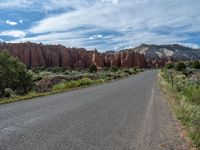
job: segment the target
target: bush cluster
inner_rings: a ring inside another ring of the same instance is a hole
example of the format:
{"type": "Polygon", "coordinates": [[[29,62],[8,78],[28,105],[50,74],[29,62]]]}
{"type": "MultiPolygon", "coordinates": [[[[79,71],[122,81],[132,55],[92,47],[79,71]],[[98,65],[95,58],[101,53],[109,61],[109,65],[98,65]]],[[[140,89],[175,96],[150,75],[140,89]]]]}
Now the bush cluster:
{"type": "MultiPolygon", "coordinates": [[[[175,115],[176,113],[177,117],[188,130],[188,134],[190,138],[196,145],[200,146],[200,87],[199,82],[195,79],[187,77],[186,75],[181,72],[179,72],[172,70],[172,74],[174,82],[174,86],[171,86],[170,82],[170,76],[168,72],[168,70],[163,69],[161,73],[161,75],[163,78],[165,82],[162,81],[161,83],[164,87],[168,89],[172,95],[173,98],[170,98],[170,102],[172,105],[172,107],[175,111],[175,115]]],[[[189,64],[192,66],[192,63],[189,64]]],[[[197,71],[199,70],[194,70],[197,71]]]]}
{"type": "Polygon", "coordinates": [[[32,88],[33,84],[32,77],[31,73],[27,70],[26,66],[22,63],[16,58],[12,57],[8,51],[4,50],[1,54],[0,52],[0,97],[9,97],[15,94],[12,93],[21,94],[19,95],[27,93],[32,88]]]}
{"type": "Polygon", "coordinates": [[[198,61],[193,61],[192,64],[192,68],[196,69],[200,69],[200,62],[198,61]]]}
{"type": "Polygon", "coordinates": [[[72,88],[79,87],[87,85],[90,85],[95,83],[94,80],[92,80],[88,78],[85,78],[81,79],[72,81],[64,82],[58,84],[54,86],[53,85],[53,90],[63,90],[72,88]]]}
{"type": "Polygon", "coordinates": [[[177,71],[183,71],[187,68],[194,69],[200,69],[200,62],[196,60],[192,61],[184,61],[186,62],[179,61],[175,63],[169,63],[165,64],[164,68],[167,69],[175,69],[177,71]]]}
{"type": "Polygon", "coordinates": [[[174,69],[178,71],[183,71],[186,67],[185,63],[181,61],[177,62],[174,66],[174,69]]]}
{"type": "Polygon", "coordinates": [[[90,73],[94,73],[97,72],[97,68],[96,65],[93,64],[89,66],[89,71],[90,73]]]}
{"type": "Polygon", "coordinates": [[[173,76],[174,90],[178,92],[187,98],[187,100],[188,100],[193,103],[200,105],[200,88],[199,81],[189,79],[183,72],[179,72],[179,73],[174,72],[170,75],[169,76],[169,73],[168,72],[163,70],[163,74],[162,75],[164,79],[168,82],[171,82],[170,76],[173,76]]]}
{"type": "Polygon", "coordinates": [[[38,87],[37,86],[40,81],[47,78],[52,78],[58,76],[62,76],[64,80],[60,83],[54,86],[52,90],[59,90],[77,87],[111,80],[125,77],[134,74],[138,73],[141,69],[133,68],[120,68],[113,66],[110,68],[105,68],[97,72],[97,68],[95,64],[90,65],[88,69],[81,69],[81,70],[77,68],[72,70],[71,68],[67,68],[55,67],[49,68],[42,66],[35,67],[30,70],[27,69],[26,66],[17,59],[11,56],[7,51],[3,51],[0,55],[0,97],[15,97],[15,95],[21,95],[26,93],[31,90],[35,91],[38,87]]]}
{"type": "Polygon", "coordinates": [[[112,66],[111,69],[112,72],[117,72],[118,70],[119,69],[115,66],[112,66]]]}
{"type": "Polygon", "coordinates": [[[172,63],[167,63],[166,65],[165,63],[165,68],[168,69],[173,69],[174,68],[174,64],[172,63]]]}

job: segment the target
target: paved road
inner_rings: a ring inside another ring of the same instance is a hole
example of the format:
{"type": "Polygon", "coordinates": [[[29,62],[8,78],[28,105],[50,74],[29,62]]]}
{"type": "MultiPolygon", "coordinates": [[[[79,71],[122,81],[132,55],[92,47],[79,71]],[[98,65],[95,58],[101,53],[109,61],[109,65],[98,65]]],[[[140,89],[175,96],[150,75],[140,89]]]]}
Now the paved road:
{"type": "Polygon", "coordinates": [[[173,150],[184,149],[184,142],[182,141],[176,128],[176,124],[164,99],[162,94],[159,91],[156,84],[156,71],[147,71],[134,77],[110,83],[73,91],[35,99],[31,100],[2,105],[0,105],[0,150],[159,150],[173,150]]]}

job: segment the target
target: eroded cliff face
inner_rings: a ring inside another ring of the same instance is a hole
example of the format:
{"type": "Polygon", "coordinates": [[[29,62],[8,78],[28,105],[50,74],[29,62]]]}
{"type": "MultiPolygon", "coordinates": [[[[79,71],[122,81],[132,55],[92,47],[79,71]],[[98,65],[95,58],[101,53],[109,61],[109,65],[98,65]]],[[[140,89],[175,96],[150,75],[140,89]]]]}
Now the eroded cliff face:
{"type": "Polygon", "coordinates": [[[143,54],[141,54],[134,52],[123,51],[112,53],[100,53],[97,51],[87,51],[86,49],[82,48],[67,48],[61,45],[45,45],[32,43],[28,42],[29,43],[0,43],[0,52],[6,49],[10,52],[12,56],[16,57],[25,64],[29,67],[45,66],[48,67],[62,67],[69,68],[67,67],[74,68],[86,68],[90,66],[91,64],[95,64],[99,70],[104,67],[118,66],[116,67],[139,67],[146,68],[147,66],[147,62],[143,54]]]}

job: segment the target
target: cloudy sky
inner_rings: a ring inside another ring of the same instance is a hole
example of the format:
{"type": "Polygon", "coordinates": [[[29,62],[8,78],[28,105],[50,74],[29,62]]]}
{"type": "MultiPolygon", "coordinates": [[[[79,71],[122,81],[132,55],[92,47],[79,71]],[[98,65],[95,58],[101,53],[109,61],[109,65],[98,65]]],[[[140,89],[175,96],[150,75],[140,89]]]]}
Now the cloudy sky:
{"type": "Polygon", "coordinates": [[[61,44],[70,47],[84,47],[90,49],[96,48],[102,51],[109,50],[116,50],[121,48],[138,46],[143,43],[150,44],[168,44],[177,43],[193,47],[200,47],[200,0],[0,0],[0,42],[4,41],[9,42],[24,42],[28,41],[49,44],[61,44]]]}

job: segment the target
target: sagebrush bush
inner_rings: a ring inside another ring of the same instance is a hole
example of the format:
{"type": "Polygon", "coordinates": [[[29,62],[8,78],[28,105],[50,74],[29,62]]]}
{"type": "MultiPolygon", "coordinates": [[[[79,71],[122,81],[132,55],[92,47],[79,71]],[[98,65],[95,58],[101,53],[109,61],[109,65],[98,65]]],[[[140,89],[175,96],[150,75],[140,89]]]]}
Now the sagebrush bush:
{"type": "Polygon", "coordinates": [[[186,61],[185,63],[186,67],[192,68],[193,61],[186,61]]]}
{"type": "Polygon", "coordinates": [[[176,63],[175,64],[174,69],[178,71],[183,71],[186,67],[187,66],[183,63],[185,62],[180,61],[176,63]]]}
{"type": "Polygon", "coordinates": [[[61,67],[49,67],[51,68],[47,68],[47,71],[55,73],[60,73],[65,71],[65,68],[61,67]]]}
{"type": "Polygon", "coordinates": [[[16,96],[15,92],[11,89],[10,88],[6,88],[5,90],[4,97],[11,98],[9,97],[14,98],[16,96]]]}
{"type": "Polygon", "coordinates": [[[117,72],[118,70],[119,69],[115,66],[112,66],[111,69],[112,72],[117,72]]]}
{"type": "Polygon", "coordinates": [[[0,52],[0,97],[4,97],[4,96],[6,93],[5,89],[10,89],[18,94],[24,94],[28,92],[33,87],[33,83],[32,76],[24,64],[20,62],[17,58],[12,57],[8,51],[4,50],[1,54],[0,52]]]}
{"type": "MultiPolygon", "coordinates": [[[[200,87],[198,83],[199,82],[192,81],[194,80],[189,80],[189,78],[185,75],[181,73],[173,73],[174,87],[173,87],[175,91],[179,92],[180,93],[187,98],[187,100],[193,103],[200,104],[200,87]]],[[[168,82],[170,83],[171,81],[170,82],[170,77],[168,73],[167,74],[167,69],[165,72],[164,69],[161,73],[162,77],[168,82]]]]}
{"type": "Polygon", "coordinates": [[[123,71],[127,74],[132,75],[132,72],[128,69],[126,69],[123,71]]]}
{"type": "Polygon", "coordinates": [[[200,105],[200,88],[196,88],[192,91],[190,99],[193,103],[198,103],[196,104],[200,105]]]}
{"type": "Polygon", "coordinates": [[[47,69],[43,66],[40,66],[32,68],[32,71],[35,73],[41,73],[39,72],[43,71],[47,69]]]}
{"type": "Polygon", "coordinates": [[[196,60],[192,62],[192,68],[196,69],[200,69],[200,62],[196,60]]]}
{"type": "Polygon", "coordinates": [[[160,74],[162,78],[162,82],[160,82],[161,85],[166,88],[170,96],[169,100],[173,109],[174,110],[177,117],[186,128],[188,132],[188,135],[195,145],[200,146],[200,87],[197,82],[195,82],[190,79],[184,75],[181,74],[181,72],[176,73],[176,72],[173,73],[174,79],[174,86],[173,88],[169,82],[169,75],[167,72],[167,70],[163,70],[160,74]]]}
{"type": "Polygon", "coordinates": [[[135,74],[141,71],[139,70],[141,69],[139,69],[135,67],[130,69],[129,70],[133,73],[131,74],[135,74]]]}
{"type": "Polygon", "coordinates": [[[164,68],[169,69],[173,69],[174,68],[174,64],[172,63],[169,63],[165,64],[164,68]]]}
{"type": "Polygon", "coordinates": [[[97,72],[97,68],[96,65],[93,64],[89,66],[89,71],[90,73],[94,73],[97,72]]]}
{"type": "Polygon", "coordinates": [[[84,78],[82,79],[72,81],[64,82],[63,82],[53,86],[53,90],[63,90],[82,86],[90,85],[95,83],[95,81],[88,78],[84,78]]]}

